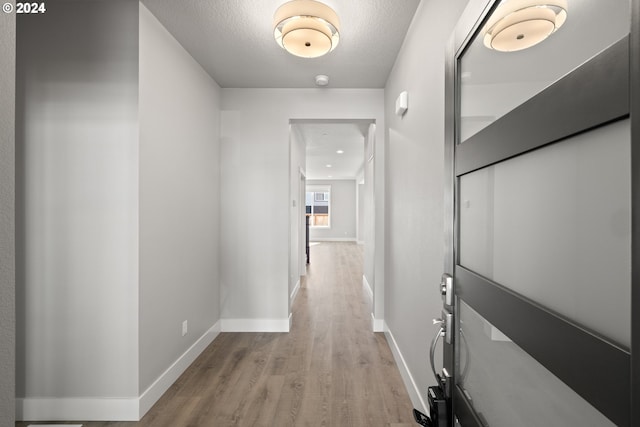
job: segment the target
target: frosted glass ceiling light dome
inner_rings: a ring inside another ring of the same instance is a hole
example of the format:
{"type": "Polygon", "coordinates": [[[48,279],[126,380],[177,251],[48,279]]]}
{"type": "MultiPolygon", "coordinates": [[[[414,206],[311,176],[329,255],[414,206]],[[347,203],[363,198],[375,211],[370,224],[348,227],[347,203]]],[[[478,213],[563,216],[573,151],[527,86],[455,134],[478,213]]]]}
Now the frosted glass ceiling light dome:
{"type": "Polygon", "coordinates": [[[484,44],[487,48],[507,52],[522,50],[533,46],[543,41],[561,27],[567,19],[567,0],[508,0],[500,4],[484,27],[484,44]]]}
{"type": "Polygon", "coordinates": [[[306,58],[313,58],[321,56],[335,49],[339,41],[339,20],[335,11],[323,3],[313,0],[294,0],[283,4],[276,11],[274,15],[274,35],[277,43],[291,54],[306,58]]]}

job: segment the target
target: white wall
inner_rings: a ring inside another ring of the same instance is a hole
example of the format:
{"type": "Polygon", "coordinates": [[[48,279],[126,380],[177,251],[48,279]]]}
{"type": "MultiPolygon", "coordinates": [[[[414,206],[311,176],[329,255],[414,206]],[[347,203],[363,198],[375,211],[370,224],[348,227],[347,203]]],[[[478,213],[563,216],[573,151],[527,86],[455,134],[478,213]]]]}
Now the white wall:
{"type": "Polygon", "coordinates": [[[356,229],[357,227],[356,239],[359,244],[364,244],[364,228],[365,208],[364,201],[365,187],[365,183],[359,183],[356,188],[357,196],[357,222],[356,229]]]}
{"type": "Polygon", "coordinates": [[[0,427],[13,427],[15,419],[14,414],[15,400],[15,237],[14,205],[15,198],[15,181],[14,177],[15,167],[15,106],[14,102],[15,86],[15,14],[3,14],[0,18],[0,59],[0,91],[1,95],[0,100],[0,251],[2,262],[0,266],[0,379],[0,427]]]}
{"type": "Polygon", "coordinates": [[[17,183],[20,192],[17,266],[18,294],[17,394],[23,406],[33,409],[24,416],[34,419],[40,409],[58,410],[65,405],[51,399],[86,398],[76,407],[90,406],[94,399],[125,399],[138,396],[138,144],[138,3],[129,1],[97,0],[92,2],[60,1],[40,16],[17,16],[17,50],[18,54],[16,98],[17,183]]]}
{"type": "Polygon", "coordinates": [[[139,338],[140,392],[144,391],[175,361],[219,320],[219,279],[218,256],[219,228],[219,110],[220,88],[144,6],[140,5],[139,155],[140,159],[140,191],[139,198],[140,248],[139,287],[140,303],[139,338]],[[182,323],[188,320],[188,334],[182,337],[182,323]]]}
{"type": "Polygon", "coordinates": [[[378,194],[376,193],[377,187],[383,186],[381,180],[375,180],[376,172],[380,169],[376,164],[376,152],[384,154],[385,148],[376,149],[376,132],[380,130],[382,125],[370,124],[366,135],[364,151],[365,156],[364,173],[364,209],[365,213],[363,226],[365,243],[363,264],[363,281],[374,296],[372,310],[374,331],[380,332],[382,329],[381,324],[384,320],[384,260],[379,260],[376,255],[380,248],[384,248],[384,239],[376,231],[376,222],[379,222],[379,216],[383,210],[377,210],[377,204],[378,194]],[[381,285],[376,293],[376,284],[381,285]],[[376,283],[376,273],[380,279],[376,283]]]}
{"type": "Polygon", "coordinates": [[[418,393],[424,395],[427,386],[435,382],[428,367],[428,344],[436,330],[430,320],[439,316],[442,304],[438,288],[444,260],[443,210],[444,164],[444,92],[445,46],[467,1],[447,2],[423,0],[419,6],[401,50],[385,87],[385,115],[387,126],[387,188],[386,192],[387,220],[385,322],[406,362],[405,366],[418,388],[408,384],[415,405],[420,408],[418,393]],[[402,119],[394,113],[395,101],[400,91],[408,91],[409,109],[402,119]]]}
{"type": "Polygon", "coordinates": [[[289,271],[289,291],[290,301],[289,312],[291,312],[291,304],[299,288],[300,282],[300,277],[305,274],[306,266],[305,246],[306,242],[305,203],[304,197],[305,185],[305,181],[301,180],[301,173],[304,177],[306,173],[306,144],[296,125],[290,125],[290,193],[289,197],[290,219],[290,248],[289,271]]]}
{"type": "Polygon", "coordinates": [[[133,1],[104,1],[84,2],[62,1],[37,19],[18,17],[17,141],[18,195],[18,310],[22,313],[17,326],[17,387],[19,419],[42,420],[86,419],[91,420],[138,420],[217,333],[219,312],[218,244],[219,240],[219,87],[144,7],[133,1]],[[188,320],[188,333],[182,337],[182,320],[188,320]]]}
{"type": "MultiPolygon", "coordinates": [[[[221,254],[221,311],[223,330],[288,330],[289,226],[290,187],[289,146],[289,119],[374,119],[380,124],[380,133],[384,130],[383,107],[383,91],[379,89],[222,89],[221,154],[221,224],[221,244],[225,249],[221,254]],[[258,213],[254,208],[255,204],[262,207],[258,213]]],[[[378,218],[381,235],[384,216],[381,212],[378,218]]],[[[377,141],[384,143],[383,135],[378,135],[377,141]]],[[[378,179],[382,180],[383,168],[378,179]]]]}
{"type": "Polygon", "coordinates": [[[330,194],[330,227],[326,228],[322,227],[314,227],[310,228],[310,239],[314,241],[356,241],[356,181],[352,179],[350,180],[308,180],[306,185],[328,185],[331,187],[330,194]]]}

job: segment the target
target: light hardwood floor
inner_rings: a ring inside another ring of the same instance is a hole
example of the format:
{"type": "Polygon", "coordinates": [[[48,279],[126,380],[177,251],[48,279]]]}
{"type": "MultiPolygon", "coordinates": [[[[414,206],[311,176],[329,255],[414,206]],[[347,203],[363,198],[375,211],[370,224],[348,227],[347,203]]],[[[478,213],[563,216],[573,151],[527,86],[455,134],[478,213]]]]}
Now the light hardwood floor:
{"type": "MultiPolygon", "coordinates": [[[[299,426],[414,427],[411,403],[383,333],[371,333],[371,301],[362,286],[362,247],[351,243],[322,243],[311,247],[311,263],[306,280],[302,284],[293,306],[293,325],[290,333],[221,333],[140,422],[96,422],[82,423],[87,427],[107,427],[152,426],[156,427],[299,426]]],[[[16,427],[25,427],[30,423],[16,423],[16,427]]]]}

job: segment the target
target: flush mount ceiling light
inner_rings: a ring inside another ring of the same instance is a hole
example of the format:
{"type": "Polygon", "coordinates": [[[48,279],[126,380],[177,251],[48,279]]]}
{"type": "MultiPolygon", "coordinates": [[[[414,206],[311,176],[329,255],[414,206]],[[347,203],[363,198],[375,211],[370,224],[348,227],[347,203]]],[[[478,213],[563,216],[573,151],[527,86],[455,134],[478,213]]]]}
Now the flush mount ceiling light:
{"type": "Polygon", "coordinates": [[[567,19],[567,0],[510,0],[502,2],[495,11],[483,30],[484,36],[484,45],[491,49],[507,52],[522,50],[533,46],[543,41],[561,27],[567,19]]]}
{"type": "Polygon", "coordinates": [[[283,4],[276,11],[274,15],[274,35],[277,43],[291,54],[306,58],[313,58],[321,56],[335,49],[339,41],[339,20],[335,11],[323,3],[313,0],[294,0],[283,4]]]}

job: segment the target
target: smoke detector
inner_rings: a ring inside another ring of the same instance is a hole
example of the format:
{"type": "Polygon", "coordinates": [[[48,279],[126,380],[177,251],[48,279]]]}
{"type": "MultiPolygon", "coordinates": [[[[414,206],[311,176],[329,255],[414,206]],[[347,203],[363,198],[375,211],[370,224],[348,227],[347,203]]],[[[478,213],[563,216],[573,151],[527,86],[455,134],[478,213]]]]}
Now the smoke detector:
{"type": "Polygon", "coordinates": [[[326,75],[317,75],[315,78],[315,82],[317,86],[327,86],[329,82],[329,77],[326,75]]]}

